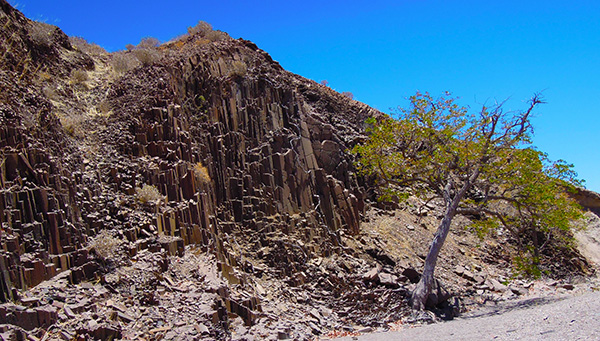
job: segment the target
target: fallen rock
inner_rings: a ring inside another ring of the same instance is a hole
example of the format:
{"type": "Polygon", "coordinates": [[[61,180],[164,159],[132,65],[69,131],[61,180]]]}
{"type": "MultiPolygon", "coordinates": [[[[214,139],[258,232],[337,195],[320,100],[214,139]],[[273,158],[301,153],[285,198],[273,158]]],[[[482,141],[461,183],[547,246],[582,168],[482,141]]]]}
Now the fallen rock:
{"type": "Polygon", "coordinates": [[[505,292],[508,288],[507,286],[499,282],[498,280],[492,278],[490,279],[489,280],[490,286],[492,291],[499,292],[505,292]]]}
{"type": "Polygon", "coordinates": [[[521,286],[517,285],[510,285],[509,288],[513,293],[520,296],[527,295],[529,291],[525,288],[521,286]]]}

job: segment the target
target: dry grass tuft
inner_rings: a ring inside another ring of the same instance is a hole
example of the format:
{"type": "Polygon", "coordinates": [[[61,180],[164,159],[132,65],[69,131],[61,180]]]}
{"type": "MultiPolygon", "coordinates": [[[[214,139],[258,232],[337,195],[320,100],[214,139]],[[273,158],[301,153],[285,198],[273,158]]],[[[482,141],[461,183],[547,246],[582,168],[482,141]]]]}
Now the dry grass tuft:
{"type": "Polygon", "coordinates": [[[157,204],[161,202],[165,199],[163,195],[162,196],[155,186],[151,185],[144,184],[142,188],[136,187],[136,197],[139,202],[143,204],[157,204]]]}
{"type": "Polygon", "coordinates": [[[83,115],[69,115],[67,116],[59,116],[60,122],[63,128],[68,134],[72,136],[81,138],[85,136],[85,132],[83,128],[83,124],[86,119],[83,115]]]}
{"type": "Polygon", "coordinates": [[[242,61],[233,61],[231,65],[231,69],[229,71],[229,76],[232,77],[245,77],[247,73],[247,65],[242,61]]]}
{"type": "Polygon", "coordinates": [[[198,35],[196,36],[202,37],[211,42],[219,41],[227,39],[229,37],[227,33],[221,31],[213,30],[212,25],[204,21],[199,21],[196,26],[188,27],[188,34],[192,36],[198,35]]]}
{"type": "Polygon", "coordinates": [[[198,181],[203,184],[207,184],[211,182],[212,180],[208,172],[208,169],[200,162],[199,162],[195,164],[193,169],[194,173],[195,176],[198,181]]]}
{"type": "Polygon", "coordinates": [[[89,77],[86,71],[80,69],[76,69],[71,72],[71,84],[79,85],[83,85],[89,78],[89,77]]]}
{"type": "Polygon", "coordinates": [[[122,241],[112,236],[108,231],[104,230],[99,233],[92,240],[90,243],[91,248],[93,248],[98,256],[105,260],[109,258],[115,256],[119,248],[122,243],[122,241]]]}
{"type": "Polygon", "coordinates": [[[134,55],[128,53],[124,53],[116,53],[112,55],[111,62],[112,67],[115,73],[119,74],[124,73],[136,67],[139,63],[134,55]]]}
{"type": "Polygon", "coordinates": [[[139,48],[137,49],[136,49],[132,52],[137,59],[143,64],[141,65],[148,66],[153,64],[157,61],[162,57],[160,52],[158,50],[150,48],[139,48]]]}
{"type": "Polygon", "coordinates": [[[57,27],[46,23],[33,21],[31,24],[32,25],[29,29],[29,35],[35,44],[50,46],[53,41],[53,34],[57,27]]]}
{"type": "Polygon", "coordinates": [[[87,54],[98,55],[107,54],[106,50],[100,46],[94,43],[89,43],[85,38],[75,36],[71,36],[69,39],[71,45],[80,51],[87,54]]]}

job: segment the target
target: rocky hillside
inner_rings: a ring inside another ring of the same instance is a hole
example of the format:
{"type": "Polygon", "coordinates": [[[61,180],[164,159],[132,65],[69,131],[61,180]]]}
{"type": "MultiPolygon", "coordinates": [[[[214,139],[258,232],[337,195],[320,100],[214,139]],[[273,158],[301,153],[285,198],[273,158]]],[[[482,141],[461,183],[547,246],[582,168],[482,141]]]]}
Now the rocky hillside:
{"type": "MultiPolygon", "coordinates": [[[[0,301],[0,321],[5,337],[34,336],[60,339],[91,338],[199,339],[308,338],[329,333],[351,333],[411,318],[404,297],[417,278],[422,255],[435,225],[436,207],[416,211],[417,203],[385,211],[368,208],[374,193],[366,179],[356,176],[348,149],[361,140],[364,119],[381,113],[319,84],[287,72],[254,44],[204,27],[163,45],[143,44],[128,51],[109,54],[79,38],[69,38],[57,27],[31,21],[0,0],[0,98],[0,247],[0,301]],[[409,237],[394,225],[409,229],[409,237]]],[[[462,231],[445,254],[453,270],[440,273],[459,293],[465,285],[473,289],[501,293],[508,290],[494,277],[508,278],[509,248],[493,243],[473,252],[467,250],[479,242],[462,231]],[[490,266],[481,256],[491,252],[497,256],[490,266]]],[[[580,272],[588,271],[586,259],[576,256],[566,266],[580,272]]],[[[517,282],[507,295],[522,294],[525,287],[517,282]]],[[[456,303],[440,313],[450,317],[459,308],[456,303]]],[[[447,297],[447,290],[440,288],[439,295],[447,297]]]]}

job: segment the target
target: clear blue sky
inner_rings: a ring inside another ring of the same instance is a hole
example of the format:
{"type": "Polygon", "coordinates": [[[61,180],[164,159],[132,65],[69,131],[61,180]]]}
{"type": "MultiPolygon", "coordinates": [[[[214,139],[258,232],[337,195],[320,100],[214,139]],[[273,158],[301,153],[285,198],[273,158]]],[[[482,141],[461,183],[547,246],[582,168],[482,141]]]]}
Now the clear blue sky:
{"type": "Polygon", "coordinates": [[[573,164],[588,188],[600,192],[600,130],[600,1],[459,1],[426,0],[396,1],[248,1],[217,0],[207,1],[123,1],[9,0],[30,18],[59,26],[69,35],[81,36],[112,51],[122,49],[129,43],[137,44],[142,37],[152,36],[164,41],[186,32],[186,28],[201,20],[212,23],[215,28],[225,31],[235,38],[241,37],[255,42],[286,69],[317,81],[326,80],[338,91],[351,91],[356,99],[386,112],[391,108],[408,103],[406,98],[419,90],[437,95],[447,90],[461,98],[460,103],[476,110],[481,104],[509,98],[506,109],[523,109],[533,93],[542,91],[548,103],[540,107],[534,122],[535,129],[534,144],[553,159],[564,159],[573,164]]]}

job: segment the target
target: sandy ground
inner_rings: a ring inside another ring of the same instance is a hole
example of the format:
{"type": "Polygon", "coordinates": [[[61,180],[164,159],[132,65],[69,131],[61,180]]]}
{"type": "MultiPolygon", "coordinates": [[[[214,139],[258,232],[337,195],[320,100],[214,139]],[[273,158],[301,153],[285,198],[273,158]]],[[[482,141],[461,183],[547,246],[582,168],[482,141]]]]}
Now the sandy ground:
{"type": "Polygon", "coordinates": [[[592,292],[578,296],[560,296],[541,298],[535,298],[506,302],[498,306],[478,310],[468,315],[453,321],[405,329],[397,332],[376,333],[338,339],[345,340],[377,341],[390,340],[546,340],[600,340],[600,292],[592,292]]]}

